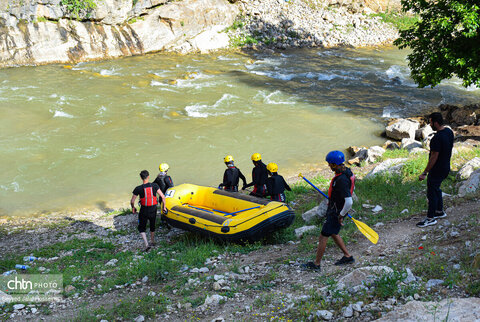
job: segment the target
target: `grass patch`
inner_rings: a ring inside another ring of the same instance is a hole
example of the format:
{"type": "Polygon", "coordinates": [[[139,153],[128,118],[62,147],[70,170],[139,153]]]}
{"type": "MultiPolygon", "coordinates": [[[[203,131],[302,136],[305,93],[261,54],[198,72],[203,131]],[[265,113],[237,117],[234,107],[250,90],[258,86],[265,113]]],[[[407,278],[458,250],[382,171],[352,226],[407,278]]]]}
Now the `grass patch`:
{"type": "Polygon", "coordinates": [[[84,307],[80,309],[78,317],[74,321],[99,321],[98,315],[102,319],[111,321],[120,320],[134,320],[137,316],[142,315],[149,318],[153,318],[157,314],[166,312],[166,307],[170,301],[164,294],[157,294],[154,296],[148,296],[125,299],[121,299],[110,307],[101,306],[93,309],[84,307]]]}
{"type": "Polygon", "coordinates": [[[370,15],[373,17],[380,17],[383,22],[393,25],[396,29],[400,30],[404,30],[412,27],[415,23],[419,22],[419,17],[405,14],[400,12],[390,11],[382,13],[377,13],[370,15]]]}

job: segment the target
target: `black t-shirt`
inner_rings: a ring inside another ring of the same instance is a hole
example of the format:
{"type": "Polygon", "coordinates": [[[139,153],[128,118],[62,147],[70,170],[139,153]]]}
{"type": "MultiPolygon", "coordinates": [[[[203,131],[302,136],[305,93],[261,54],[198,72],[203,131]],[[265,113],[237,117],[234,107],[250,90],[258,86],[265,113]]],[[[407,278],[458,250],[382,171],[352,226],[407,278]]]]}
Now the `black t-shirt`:
{"type": "Polygon", "coordinates": [[[267,194],[271,196],[272,196],[283,193],[285,190],[291,191],[290,187],[288,185],[284,179],[281,175],[274,175],[270,177],[269,177],[266,182],[267,190],[267,194]]]}
{"type": "Polygon", "coordinates": [[[266,166],[263,162],[260,161],[258,165],[253,168],[252,173],[252,181],[254,185],[260,186],[265,184],[268,177],[268,174],[266,166]]]}
{"type": "Polygon", "coordinates": [[[336,209],[337,214],[342,210],[345,202],[345,198],[352,197],[351,192],[351,186],[352,182],[348,176],[346,176],[350,174],[346,171],[334,177],[332,184],[332,189],[331,194],[328,205],[328,209],[336,209]]]}
{"type": "Polygon", "coordinates": [[[439,152],[438,158],[434,165],[430,171],[430,174],[442,176],[448,175],[450,168],[450,161],[452,153],[454,137],[452,130],[448,128],[444,128],[443,130],[437,132],[431,140],[430,145],[430,155],[432,151],[439,152]]]}
{"type": "MultiPolygon", "coordinates": [[[[154,183],[148,183],[137,186],[133,191],[132,194],[141,197],[139,198],[144,198],[145,196],[144,187],[152,186],[152,191],[155,197],[157,193],[157,191],[161,188],[159,188],[158,184],[154,183]]],[[[141,209],[142,213],[148,209],[155,207],[155,208],[158,206],[154,205],[152,206],[142,206],[141,209]]]]}

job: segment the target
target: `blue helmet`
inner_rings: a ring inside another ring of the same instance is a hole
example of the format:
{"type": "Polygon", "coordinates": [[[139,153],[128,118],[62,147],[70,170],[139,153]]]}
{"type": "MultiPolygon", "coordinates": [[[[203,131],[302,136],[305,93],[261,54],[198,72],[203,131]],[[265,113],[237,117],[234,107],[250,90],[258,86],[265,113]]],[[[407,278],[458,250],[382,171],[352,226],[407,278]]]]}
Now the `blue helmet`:
{"type": "Polygon", "coordinates": [[[345,158],[344,154],[340,151],[336,150],[329,152],[326,157],[326,161],[329,163],[339,165],[343,164],[345,162],[345,158]]]}

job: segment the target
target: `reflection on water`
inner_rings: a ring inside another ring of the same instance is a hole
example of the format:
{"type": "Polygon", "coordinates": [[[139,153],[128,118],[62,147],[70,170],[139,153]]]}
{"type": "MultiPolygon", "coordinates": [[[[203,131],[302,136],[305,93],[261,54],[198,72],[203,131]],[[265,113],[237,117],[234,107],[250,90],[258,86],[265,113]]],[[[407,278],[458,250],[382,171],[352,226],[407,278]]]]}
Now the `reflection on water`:
{"type": "Polygon", "coordinates": [[[326,152],[332,149],[343,149],[350,145],[370,145],[384,143],[377,135],[382,129],[382,118],[415,114],[444,102],[463,104],[478,100],[479,90],[462,90],[457,82],[451,81],[433,89],[417,89],[409,77],[403,53],[393,49],[377,50],[316,50],[288,51],[272,55],[223,54],[196,56],[180,56],[161,54],[69,66],[57,65],[15,68],[0,70],[0,110],[1,114],[0,213],[29,212],[81,206],[98,202],[124,200],[125,207],[134,186],[140,183],[138,176],[139,170],[148,169],[154,177],[161,162],[170,163],[170,173],[177,184],[185,182],[208,185],[218,184],[224,172],[223,157],[231,153],[242,171],[249,176],[251,169],[250,154],[260,152],[266,162],[277,161],[281,173],[291,173],[322,161],[326,152]]]}

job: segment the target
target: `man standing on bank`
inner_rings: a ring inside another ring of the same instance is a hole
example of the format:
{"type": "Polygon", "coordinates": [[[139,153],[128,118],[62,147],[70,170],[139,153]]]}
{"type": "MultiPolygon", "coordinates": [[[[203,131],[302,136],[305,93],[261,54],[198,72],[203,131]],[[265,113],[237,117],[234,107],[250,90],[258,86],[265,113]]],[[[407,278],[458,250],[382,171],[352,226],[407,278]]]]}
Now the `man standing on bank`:
{"type": "Polygon", "coordinates": [[[334,264],[341,265],[354,263],[354,258],[348,251],[342,239],[339,234],[344,218],[352,207],[353,203],[352,194],[354,189],[355,177],[350,169],[344,166],[345,156],[341,151],[332,151],[327,154],[326,159],[331,170],[335,172],[335,176],[331,179],[330,187],[328,193],[329,198],[326,216],[326,220],[323,226],[317,247],[316,258],[314,262],[309,262],[301,266],[305,268],[319,271],[321,261],[325,252],[328,239],[330,236],[343,253],[343,257],[334,264]]]}
{"type": "Polygon", "coordinates": [[[262,198],[266,196],[267,191],[266,182],[268,177],[268,173],[267,166],[262,162],[260,153],[254,153],[251,157],[254,167],[252,171],[252,182],[248,184],[243,186],[242,189],[243,190],[251,186],[254,186],[254,188],[250,195],[262,198]]]}
{"type": "Polygon", "coordinates": [[[140,196],[140,201],[141,207],[138,216],[138,229],[146,247],[144,252],[148,252],[155,243],[154,235],[155,229],[155,223],[157,212],[157,201],[156,194],[158,194],[162,200],[163,207],[163,211],[166,212],[165,201],[165,197],[160,188],[156,183],[149,183],[149,173],[146,169],[140,172],[140,174],[143,184],[134,188],[131,200],[132,213],[135,214],[137,211],[135,207],[135,201],[137,196],[140,196]],[[146,230],[147,221],[149,222],[150,230],[150,244],[147,243],[146,230]]]}
{"type": "Polygon", "coordinates": [[[446,179],[450,171],[450,161],[452,153],[454,139],[454,135],[452,130],[444,126],[444,121],[441,113],[436,112],[429,115],[429,122],[432,129],[436,132],[430,142],[430,151],[428,163],[423,173],[419,177],[420,182],[427,177],[427,188],[428,210],[427,218],[422,221],[417,223],[416,226],[421,228],[437,224],[437,218],[443,218],[447,216],[443,209],[443,200],[442,193],[440,186],[443,180],[446,179]]]}

